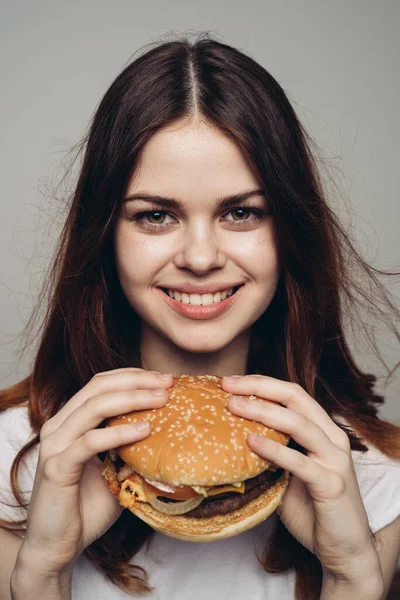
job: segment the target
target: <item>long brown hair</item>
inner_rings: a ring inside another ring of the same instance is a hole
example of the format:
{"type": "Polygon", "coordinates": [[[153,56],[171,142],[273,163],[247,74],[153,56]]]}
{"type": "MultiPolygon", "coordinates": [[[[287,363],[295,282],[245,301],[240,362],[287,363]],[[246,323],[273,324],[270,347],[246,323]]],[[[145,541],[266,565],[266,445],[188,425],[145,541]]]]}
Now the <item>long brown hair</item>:
{"type": "MultiPolygon", "coordinates": [[[[23,456],[38,443],[40,428],[96,373],[120,367],[141,366],[139,348],[140,322],[121,290],[114,262],[113,234],[119,208],[145,142],[159,129],[181,117],[200,118],[213,124],[236,143],[267,191],[282,264],[280,284],[272,303],[252,328],[252,342],[246,370],[297,382],[318,401],[333,419],[343,417],[350,426],[344,426],[354,450],[367,451],[364,441],[372,443],[388,456],[400,458],[399,428],[377,417],[377,406],[384,400],[374,392],[375,376],[361,372],[346,343],[343,322],[344,306],[375,307],[382,314],[399,315],[378,278],[379,273],[362,259],[326,201],[308,137],[281,86],[264,68],[249,56],[205,34],[192,43],[186,37],[154,45],[128,65],[114,81],[100,102],[84,141],[84,158],[70,208],[42,298],[48,298],[48,308],[41,325],[40,343],[30,376],[0,394],[0,410],[26,402],[35,437],[16,455],[10,474],[14,495],[23,506],[17,479],[18,467],[23,456]],[[354,269],[372,284],[370,295],[364,292],[354,269]]],[[[151,528],[125,510],[115,524],[84,552],[120,588],[144,594],[152,589],[144,569],[127,564],[152,534],[151,528]]],[[[260,559],[266,572],[278,573],[295,568],[297,600],[319,599],[322,577],[320,562],[291,536],[281,523],[260,559]]],[[[1,521],[1,526],[22,532],[26,519],[17,522],[1,521]]]]}

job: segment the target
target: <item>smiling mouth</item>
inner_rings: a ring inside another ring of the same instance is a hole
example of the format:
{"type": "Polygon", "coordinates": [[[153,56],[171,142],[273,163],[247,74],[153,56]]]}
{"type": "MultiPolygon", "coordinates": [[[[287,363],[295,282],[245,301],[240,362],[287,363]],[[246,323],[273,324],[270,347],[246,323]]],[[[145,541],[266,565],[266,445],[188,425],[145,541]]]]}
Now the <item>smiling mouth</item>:
{"type": "Polygon", "coordinates": [[[163,292],[176,301],[185,304],[200,306],[207,306],[223,302],[233,296],[238,290],[241,286],[236,286],[236,287],[214,294],[190,294],[182,293],[165,288],[161,288],[163,292]]]}

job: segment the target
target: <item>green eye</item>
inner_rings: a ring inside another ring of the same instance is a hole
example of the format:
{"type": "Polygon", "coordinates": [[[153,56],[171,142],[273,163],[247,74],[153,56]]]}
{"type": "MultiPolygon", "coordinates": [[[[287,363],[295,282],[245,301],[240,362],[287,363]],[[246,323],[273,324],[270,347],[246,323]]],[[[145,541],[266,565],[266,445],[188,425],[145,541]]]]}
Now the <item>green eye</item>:
{"type": "Polygon", "coordinates": [[[157,223],[163,223],[165,219],[165,213],[161,212],[149,212],[147,216],[150,222],[157,223]]]}
{"type": "Polygon", "coordinates": [[[250,214],[250,210],[245,208],[239,208],[231,211],[231,214],[234,216],[236,213],[237,219],[234,217],[233,220],[248,220],[244,217],[247,215],[248,217],[250,214]]]}

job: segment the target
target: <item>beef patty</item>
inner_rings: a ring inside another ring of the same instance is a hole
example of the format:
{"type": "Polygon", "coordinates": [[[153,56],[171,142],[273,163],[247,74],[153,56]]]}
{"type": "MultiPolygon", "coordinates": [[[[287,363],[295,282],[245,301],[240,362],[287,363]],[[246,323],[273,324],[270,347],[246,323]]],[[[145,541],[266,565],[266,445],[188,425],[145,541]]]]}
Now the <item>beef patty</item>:
{"type": "MultiPolygon", "coordinates": [[[[231,512],[240,508],[263,493],[277,481],[282,475],[282,469],[278,469],[274,471],[267,470],[255,477],[245,481],[245,491],[243,494],[232,492],[223,493],[217,496],[212,496],[204,499],[200,505],[191,511],[187,512],[183,516],[187,517],[204,518],[219,514],[226,514],[231,512]]],[[[168,503],[168,499],[158,496],[158,499],[168,503]]]]}

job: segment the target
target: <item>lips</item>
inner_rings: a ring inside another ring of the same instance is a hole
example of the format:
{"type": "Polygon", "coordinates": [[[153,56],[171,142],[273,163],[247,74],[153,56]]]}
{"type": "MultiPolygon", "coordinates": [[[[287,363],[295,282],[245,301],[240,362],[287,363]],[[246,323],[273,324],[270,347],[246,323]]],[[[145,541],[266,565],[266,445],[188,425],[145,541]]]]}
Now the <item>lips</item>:
{"type": "Polygon", "coordinates": [[[234,288],[234,293],[229,297],[223,300],[204,305],[200,304],[195,304],[185,303],[169,296],[166,288],[158,288],[158,289],[164,300],[173,310],[183,316],[194,319],[205,319],[214,318],[222,314],[231,308],[231,307],[237,300],[241,293],[241,289],[245,286],[241,285],[241,286],[234,288]]]}

